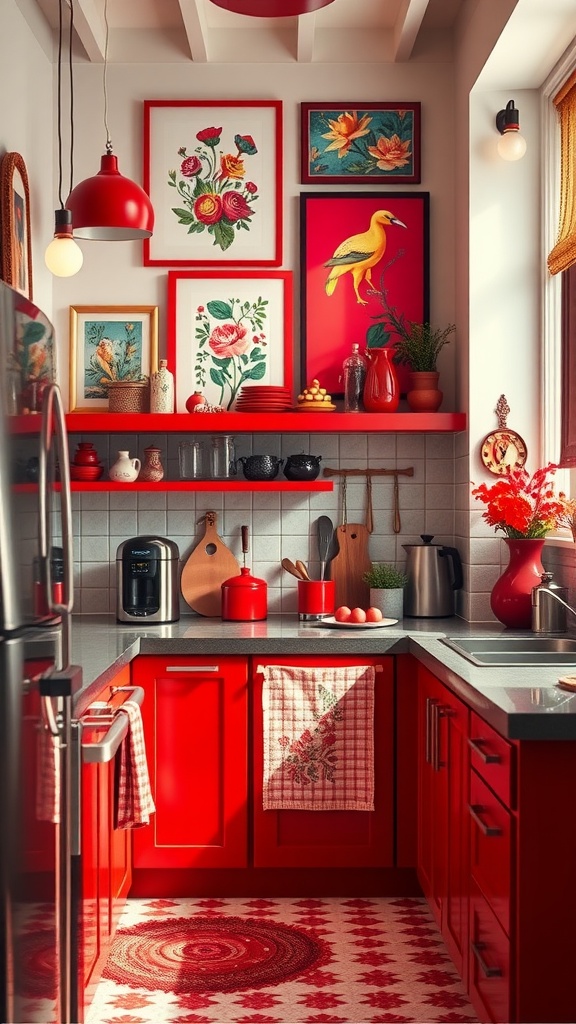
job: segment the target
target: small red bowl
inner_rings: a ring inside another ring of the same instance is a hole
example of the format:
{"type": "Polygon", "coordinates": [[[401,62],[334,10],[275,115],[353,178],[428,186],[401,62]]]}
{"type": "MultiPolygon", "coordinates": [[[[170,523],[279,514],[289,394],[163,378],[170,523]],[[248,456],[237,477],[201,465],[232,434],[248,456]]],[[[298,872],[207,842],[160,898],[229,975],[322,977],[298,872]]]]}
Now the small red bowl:
{"type": "Polygon", "coordinates": [[[99,480],[103,474],[105,468],[101,465],[77,465],[71,462],[70,469],[70,475],[72,480],[77,481],[91,482],[99,480]]]}

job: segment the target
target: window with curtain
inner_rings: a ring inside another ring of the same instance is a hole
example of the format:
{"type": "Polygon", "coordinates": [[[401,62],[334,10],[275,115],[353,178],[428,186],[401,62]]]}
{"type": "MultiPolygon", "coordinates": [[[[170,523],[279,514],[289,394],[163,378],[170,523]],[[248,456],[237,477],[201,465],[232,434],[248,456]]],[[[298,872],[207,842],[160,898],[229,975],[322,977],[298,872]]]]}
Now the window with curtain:
{"type": "Polygon", "coordinates": [[[562,390],[560,464],[566,467],[576,467],[576,72],[572,72],[552,99],[558,113],[560,129],[560,210],[558,238],[548,257],[548,269],[552,275],[560,273],[562,277],[562,390]]]}

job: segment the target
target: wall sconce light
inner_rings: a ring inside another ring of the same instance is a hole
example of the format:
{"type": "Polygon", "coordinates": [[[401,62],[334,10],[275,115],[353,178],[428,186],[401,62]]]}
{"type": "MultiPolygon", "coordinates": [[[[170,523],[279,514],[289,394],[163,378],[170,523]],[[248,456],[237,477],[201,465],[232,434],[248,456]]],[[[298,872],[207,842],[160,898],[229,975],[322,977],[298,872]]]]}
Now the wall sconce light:
{"type": "MultiPolygon", "coordinates": [[[[62,105],[61,101],[62,79],[63,0],[59,0],[59,26],[57,78],[57,120],[58,142],[59,196],[60,208],[55,210],[55,224],[54,237],[45,250],[45,263],[48,269],[53,275],[61,277],[73,276],[82,268],[84,254],[73,238],[72,214],[64,205],[62,199],[62,105]]],[[[69,50],[70,90],[70,110],[72,113],[73,103],[72,56],[71,51],[73,22],[73,0],[70,1],[69,50]]],[[[73,127],[71,123],[70,148],[70,188],[72,187],[73,167],[73,127]]]]}
{"type": "Polygon", "coordinates": [[[142,239],[152,236],[154,223],[154,212],[148,195],[136,182],[122,175],[118,167],[118,158],[113,154],[107,118],[108,103],[107,88],[108,43],[109,27],[107,14],[108,0],[104,1],[104,19],[106,28],[103,78],[104,96],[104,125],[106,133],[106,152],[101,157],[101,165],[98,173],[80,182],[70,193],[67,200],[67,207],[71,211],[76,237],[108,241],[142,239]]]}
{"type": "Polygon", "coordinates": [[[496,117],[496,126],[501,136],[497,144],[498,153],[504,159],[510,161],[520,160],[524,155],[527,147],[526,141],[519,131],[519,111],[514,105],[514,101],[510,100],[507,104],[505,109],[499,111],[496,117]]]}

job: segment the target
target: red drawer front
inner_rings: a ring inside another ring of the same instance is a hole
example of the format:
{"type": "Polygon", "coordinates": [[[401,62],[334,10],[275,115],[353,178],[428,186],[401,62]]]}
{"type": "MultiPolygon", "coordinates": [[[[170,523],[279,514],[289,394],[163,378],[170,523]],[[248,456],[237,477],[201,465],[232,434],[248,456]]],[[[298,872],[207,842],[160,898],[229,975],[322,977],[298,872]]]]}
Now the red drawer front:
{"type": "Polygon", "coordinates": [[[469,741],[471,757],[471,763],[478,773],[508,807],[514,807],[512,791],[514,747],[476,714],[472,712],[470,726],[470,737],[469,741]]]}
{"type": "Polygon", "coordinates": [[[471,889],[470,912],[469,985],[469,992],[474,1006],[481,1020],[498,1024],[504,1024],[512,1020],[510,1001],[511,986],[510,971],[510,945],[509,940],[487,903],[472,883],[471,889]]]}
{"type": "Polygon", "coordinates": [[[505,931],[509,934],[510,922],[512,823],[512,816],[473,769],[470,774],[470,795],[469,808],[471,824],[470,845],[470,859],[472,876],[492,908],[505,931]]]}

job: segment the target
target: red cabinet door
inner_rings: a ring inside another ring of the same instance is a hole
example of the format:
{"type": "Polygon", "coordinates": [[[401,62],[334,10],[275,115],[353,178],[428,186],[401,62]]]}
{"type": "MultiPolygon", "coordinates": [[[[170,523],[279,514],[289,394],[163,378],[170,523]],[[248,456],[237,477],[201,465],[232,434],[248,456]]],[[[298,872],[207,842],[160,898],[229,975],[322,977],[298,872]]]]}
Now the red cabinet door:
{"type": "Polygon", "coordinates": [[[474,1006],[482,1021],[500,1024],[516,1019],[511,1014],[510,998],[511,994],[511,956],[509,940],[484,898],[472,882],[470,902],[470,958],[469,991],[474,1006]]]}
{"type": "Polygon", "coordinates": [[[146,689],[142,712],[149,770],[156,811],[149,826],[134,831],[134,868],[244,867],[247,863],[247,659],[240,657],[182,657],[166,658],[140,656],[132,664],[132,682],[146,689]]]}
{"type": "Polygon", "coordinates": [[[433,913],[439,925],[455,964],[465,980],[467,953],[469,868],[468,863],[469,822],[468,797],[468,740],[469,709],[423,666],[418,666],[419,691],[419,812],[418,877],[433,913]]]}
{"type": "Polygon", "coordinates": [[[365,664],[377,665],[375,688],[375,811],[264,810],[262,798],[263,786],[263,748],[262,673],[255,672],[253,679],[254,767],[254,867],[314,867],[331,868],[354,867],[385,867],[394,865],[394,726],[393,703],[393,659],[384,657],[316,657],[254,659],[254,667],[267,664],[314,667],[365,664]]]}

